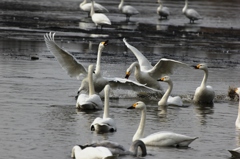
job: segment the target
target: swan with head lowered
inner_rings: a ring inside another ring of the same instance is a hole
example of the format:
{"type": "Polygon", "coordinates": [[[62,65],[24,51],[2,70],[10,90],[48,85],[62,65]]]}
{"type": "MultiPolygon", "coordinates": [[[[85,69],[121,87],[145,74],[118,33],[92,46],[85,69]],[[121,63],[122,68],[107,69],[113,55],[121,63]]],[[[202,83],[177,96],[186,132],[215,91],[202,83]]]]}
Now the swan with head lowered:
{"type": "MultiPolygon", "coordinates": [[[[235,122],[235,124],[236,128],[240,129],[240,99],[239,101],[238,114],[237,118],[235,122]]],[[[240,87],[235,89],[235,93],[238,94],[239,98],[240,96],[240,87]]],[[[239,150],[239,152],[240,152],[240,151],[239,150]]],[[[239,154],[239,156],[240,156],[240,155],[239,154]]]]}
{"type": "Polygon", "coordinates": [[[157,13],[160,17],[161,20],[163,18],[168,19],[168,17],[170,14],[170,12],[168,7],[164,7],[161,1],[162,0],[158,0],[159,6],[157,9],[157,13]]]}
{"type": "Polygon", "coordinates": [[[124,0],[121,0],[120,4],[119,4],[118,8],[122,13],[126,15],[126,21],[129,21],[131,16],[134,15],[139,14],[139,11],[137,9],[130,5],[124,5],[124,0]]]}
{"type": "Polygon", "coordinates": [[[202,19],[198,12],[196,10],[192,9],[188,9],[188,0],[185,0],[185,5],[183,9],[182,8],[182,12],[190,21],[190,23],[194,23],[195,19],[196,20],[202,19]]]}
{"type": "Polygon", "coordinates": [[[106,85],[104,89],[105,96],[104,99],[104,109],[103,118],[97,117],[93,122],[90,127],[91,129],[91,131],[101,132],[102,133],[109,132],[113,132],[117,131],[116,125],[114,119],[110,118],[109,115],[109,98],[110,86],[108,85],[106,85]]]}
{"type": "Polygon", "coordinates": [[[88,68],[88,80],[89,88],[89,92],[88,94],[82,93],[78,96],[76,104],[76,108],[84,110],[99,110],[103,108],[103,104],[101,99],[99,95],[95,93],[93,82],[93,65],[89,65],[88,68]]]}
{"type": "MultiPolygon", "coordinates": [[[[90,14],[92,3],[87,3],[87,0],[83,0],[82,4],[81,2],[79,6],[81,10],[82,10],[89,13],[89,17],[90,15],[90,14]]],[[[94,10],[97,12],[109,12],[108,9],[105,8],[105,7],[98,3],[95,3],[94,6],[94,10]]]]}
{"type": "Polygon", "coordinates": [[[171,92],[173,88],[173,83],[170,77],[169,76],[165,76],[159,79],[158,80],[158,81],[162,81],[168,83],[168,87],[167,91],[166,91],[161,99],[158,103],[159,106],[166,106],[170,105],[177,106],[182,106],[183,104],[182,100],[180,96],[173,96],[175,97],[170,96],[171,92]]]}
{"type": "Polygon", "coordinates": [[[95,3],[96,2],[92,0],[91,12],[90,13],[93,23],[95,23],[95,24],[98,29],[98,25],[99,27],[100,25],[102,30],[103,25],[111,25],[111,21],[109,19],[105,14],[101,13],[95,13],[94,7],[95,3]]]}
{"type": "Polygon", "coordinates": [[[193,100],[196,103],[207,103],[212,104],[214,101],[215,93],[212,87],[212,86],[205,84],[207,83],[208,75],[208,68],[207,64],[203,63],[199,64],[193,67],[196,69],[203,70],[204,72],[204,76],[202,82],[200,86],[196,88],[193,100]]]}
{"type": "Polygon", "coordinates": [[[125,78],[127,78],[127,80],[135,67],[135,77],[138,82],[147,86],[158,90],[162,90],[162,88],[157,80],[158,79],[162,77],[164,75],[172,74],[175,69],[180,68],[188,68],[190,67],[186,64],[182,62],[170,59],[162,58],[153,66],[151,64],[148,60],[139,50],[127,43],[126,39],[124,37],[123,41],[127,47],[131,50],[136,57],[138,61],[131,64],[129,68],[127,69],[125,78]]]}
{"type": "Polygon", "coordinates": [[[162,131],[155,133],[152,134],[145,137],[143,137],[146,119],[146,106],[144,102],[140,101],[139,101],[135,103],[130,107],[127,109],[136,109],[141,111],[141,118],[139,126],[135,134],[132,139],[132,141],[138,140],[142,140],[146,146],[160,146],[158,147],[165,146],[171,146],[182,147],[186,147],[196,139],[199,137],[192,137],[181,134],[175,133],[174,132],[162,131]]]}

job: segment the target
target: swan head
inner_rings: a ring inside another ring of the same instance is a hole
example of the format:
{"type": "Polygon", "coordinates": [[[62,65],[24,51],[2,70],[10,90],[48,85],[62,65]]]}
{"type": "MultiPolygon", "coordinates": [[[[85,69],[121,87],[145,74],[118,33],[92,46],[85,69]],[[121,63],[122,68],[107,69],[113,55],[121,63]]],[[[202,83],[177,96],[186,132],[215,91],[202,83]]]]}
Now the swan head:
{"type": "Polygon", "coordinates": [[[129,150],[129,151],[133,152],[133,155],[137,157],[139,156],[144,157],[147,155],[147,150],[145,145],[143,141],[139,140],[135,140],[132,144],[129,150]],[[138,149],[139,147],[141,151],[139,154],[138,149]]]}
{"type": "Polygon", "coordinates": [[[236,88],[235,89],[235,94],[236,92],[239,96],[240,94],[240,87],[236,88]]]}
{"type": "Polygon", "coordinates": [[[107,40],[103,42],[100,42],[99,46],[99,50],[101,50],[106,46],[108,45],[108,40],[107,40]]]}
{"type": "Polygon", "coordinates": [[[126,109],[146,109],[146,106],[144,102],[140,101],[139,101],[135,103],[131,106],[126,109]]]}
{"type": "Polygon", "coordinates": [[[131,71],[129,70],[127,70],[126,73],[125,77],[127,80],[130,76],[131,75],[131,71]]]}
{"type": "Polygon", "coordinates": [[[196,69],[205,70],[209,69],[208,68],[207,64],[203,63],[201,63],[193,67],[196,69]]]}
{"type": "Polygon", "coordinates": [[[157,80],[158,81],[168,82],[171,81],[170,77],[169,76],[165,76],[157,80]]]}

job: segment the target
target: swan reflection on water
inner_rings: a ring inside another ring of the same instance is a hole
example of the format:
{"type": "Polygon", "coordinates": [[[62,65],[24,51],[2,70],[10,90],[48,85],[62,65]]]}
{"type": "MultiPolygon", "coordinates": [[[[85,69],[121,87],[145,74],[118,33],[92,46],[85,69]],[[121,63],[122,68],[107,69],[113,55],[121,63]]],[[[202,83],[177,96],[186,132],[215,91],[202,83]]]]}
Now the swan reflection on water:
{"type": "Polygon", "coordinates": [[[208,104],[204,103],[206,104],[198,103],[194,103],[195,109],[195,111],[197,115],[197,117],[199,117],[200,122],[203,126],[204,125],[208,122],[206,120],[207,116],[214,113],[214,109],[212,108],[214,108],[214,104],[212,103],[208,104]]]}
{"type": "Polygon", "coordinates": [[[130,30],[134,31],[134,30],[138,29],[139,24],[137,23],[139,22],[127,21],[129,22],[123,21],[119,23],[118,28],[119,29],[130,30]]]}

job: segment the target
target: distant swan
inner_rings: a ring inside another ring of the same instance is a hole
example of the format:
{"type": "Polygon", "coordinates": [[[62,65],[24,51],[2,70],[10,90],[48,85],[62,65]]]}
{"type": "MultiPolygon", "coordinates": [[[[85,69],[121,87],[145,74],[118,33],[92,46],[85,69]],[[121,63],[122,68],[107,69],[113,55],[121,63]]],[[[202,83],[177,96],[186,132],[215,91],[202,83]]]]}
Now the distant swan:
{"type": "Polygon", "coordinates": [[[240,157],[240,147],[239,147],[237,148],[236,148],[232,150],[227,150],[230,152],[232,156],[232,158],[234,158],[239,159],[240,157]]]}
{"type": "Polygon", "coordinates": [[[195,19],[196,20],[202,19],[198,12],[196,10],[192,9],[188,9],[188,0],[185,0],[185,5],[183,9],[182,10],[183,14],[188,18],[190,19],[190,23],[194,23],[195,19]]]}
{"type": "Polygon", "coordinates": [[[184,135],[172,132],[162,131],[155,133],[151,134],[144,138],[142,138],[143,136],[145,126],[146,116],[146,104],[141,101],[139,101],[135,103],[130,107],[127,109],[137,109],[141,110],[141,118],[139,126],[134,136],[133,137],[132,141],[138,140],[138,139],[143,141],[147,146],[171,146],[182,147],[186,147],[192,142],[199,137],[191,137],[184,135]]]}
{"type": "Polygon", "coordinates": [[[120,4],[119,4],[118,8],[122,13],[126,15],[126,21],[129,21],[131,16],[134,15],[139,14],[139,11],[137,9],[130,5],[124,5],[124,0],[121,0],[120,4]]]}
{"type": "Polygon", "coordinates": [[[159,5],[160,4],[158,8],[157,9],[157,13],[160,17],[161,20],[163,16],[165,19],[168,19],[168,17],[170,14],[169,8],[168,7],[164,7],[162,4],[161,0],[158,0],[159,5]]]}
{"type": "Polygon", "coordinates": [[[138,82],[147,86],[158,90],[162,90],[162,88],[157,80],[158,79],[162,77],[163,75],[172,74],[174,70],[180,67],[185,67],[189,68],[190,67],[186,64],[179,61],[174,60],[170,59],[162,58],[159,60],[155,66],[152,66],[150,62],[147,59],[139,50],[127,43],[126,39],[124,37],[123,41],[127,47],[131,50],[138,60],[138,62],[135,62],[130,65],[126,72],[126,74],[125,78],[127,78],[127,80],[135,67],[135,77],[138,82]]]}
{"type": "Polygon", "coordinates": [[[95,13],[94,7],[95,3],[96,2],[92,0],[91,12],[90,13],[92,20],[95,24],[98,29],[98,25],[99,27],[100,25],[102,30],[103,25],[111,25],[111,21],[109,19],[105,14],[101,13],[95,13]]]}
{"type": "Polygon", "coordinates": [[[99,95],[95,93],[93,82],[93,65],[89,65],[88,70],[88,78],[89,90],[89,94],[81,93],[78,97],[76,104],[76,107],[80,109],[87,110],[98,110],[103,108],[103,103],[99,95]]]}
{"type": "MultiPolygon", "coordinates": [[[[235,122],[235,126],[239,129],[240,129],[240,99],[239,101],[238,114],[237,118],[235,122]]],[[[235,91],[238,95],[239,97],[240,95],[240,87],[238,88],[236,88],[235,91]]],[[[239,151],[240,153],[240,150],[239,151]]]]}
{"type": "MultiPolygon", "coordinates": [[[[81,2],[79,6],[81,10],[86,11],[84,12],[89,12],[89,16],[90,14],[92,4],[91,3],[87,3],[87,0],[83,0],[82,4],[81,2]]],[[[108,11],[105,7],[98,3],[95,3],[94,6],[94,10],[98,12],[108,12],[108,11]]]]}
{"type": "Polygon", "coordinates": [[[159,106],[164,106],[171,105],[178,106],[182,106],[183,104],[181,97],[177,96],[173,97],[170,96],[173,86],[173,84],[171,78],[169,76],[165,76],[161,78],[157,81],[162,81],[168,83],[168,88],[167,90],[161,99],[158,103],[159,106]]]}
{"type": "Polygon", "coordinates": [[[101,132],[101,133],[108,132],[115,132],[117,130],[116,125],[114,119],[110,118],[109,115],[109,98],[110,86],[108,85],[106,85],[104,89],[105,94],[104,109],[103,118],[97,117],[93,122],[90,127],[92,131],[101,132]]]}
{"type": "Polygon", "coordinates": [[[208,76],[208,69],[207,64],[202,63],[195,66],[195,69],[199,69],[204,71],[204,76],[201,84],[195,91],[195,92],[194,96],[193,101],[197,103],[209,103],[209,104],[213,103],[214,97],[215,97],[215,93],[212,87],[208,85],[206,85],[207,80],[208,76]]]}

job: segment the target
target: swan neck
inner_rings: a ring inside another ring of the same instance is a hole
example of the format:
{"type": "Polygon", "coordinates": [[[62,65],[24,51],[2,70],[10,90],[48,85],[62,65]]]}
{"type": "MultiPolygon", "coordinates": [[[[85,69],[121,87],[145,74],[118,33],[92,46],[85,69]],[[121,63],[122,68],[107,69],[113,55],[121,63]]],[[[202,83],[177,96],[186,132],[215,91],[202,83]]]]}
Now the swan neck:
{"type": "Polygon", "coordinates": [[[97,57],[96,68],[96,72],[94,73],[99,74],[100,73],[100,69],[101,69],[100,65],[101,61],[102,49],[100,46],[101,45],[99,45],[97,57]]]}
{"type": "Polygon", "coordinates": [[[145,144],[140,140],[135,140],[137,141],[134,141],[130,148],[130,152],[132,152],[133,156],[137,156],[136,157],[138,156],[138,152],[139,148],[138,150],[139,147],[142,155],[141,156],[143,157],[147,155],[147,152],[145,144]]]}
{"type": "Polygon", "coordinates": [[[124,0],[121,0],[120,5],[119,3],[118,9],[121,10],[123,6],[124,2],[124,0]]]}
{"type": "Polygon", "coordinates": [[[93,0],[92,2],[90,14],[92,16],[94,13],[95,15],[94,4],[95,2],[93,0]]]}
{"type": "Polygon", "coordinates": [[[146,109],[144,106],[144,108],[141,112],[141,118],[138,129],[137,130],[133,138],[133,141],[137,140],[143,137],[144,130],[145,126],[146,114],[146,109]]]}
{"type": "Polygon", "coordinates": [[[80,7],[81,7],[87,3],[87,0],[84,0],[81,4],[80,2],[80,7]]]}
{"type": "Polygon", "coordinates": [[[93,70],[91,69],[92,70],[88,72],[89,88],[89,96],[95,94],[94,86],[93,81],[93,70]]]}
{"type": "Polygon", "coordinates": [[[238,114],[236,121],[236,125],[239,125],[240,123],[240,99],[239,101],[238,114]]]}
{"type": "Polygon", "coordinates": [[[204,70],[204,75],[201,85],[201,87],[206,87],[206,84],[208,76],[208,70],[204,70]]]}
{"type": "Polygon", "coordinates": [[[167,105],[167,101],[170,94],[172,90],[173,86],[173,85],[172,81],[169,81],[168,84],[168,89],[167,90],[161,99],[159,103],[159,105],[167,105]]]}
{"type": "Polygon", "coordinates": [[[106,118],[110,117],[109,116],[109,89],[104,88],[106,89],[105,92],[104,104],[104,108],[103,119],[106,118]]]}
{"type": "Polygon", "coordinates": [[[188,7],[188,0],[185,0],[185,5],[182,11],[184,13],[185,13],[188,7]]]}

